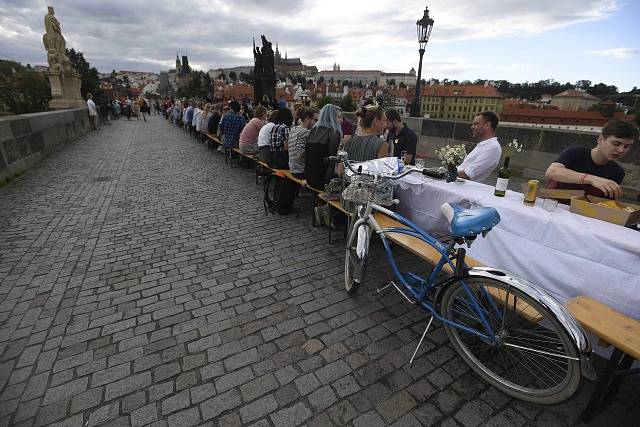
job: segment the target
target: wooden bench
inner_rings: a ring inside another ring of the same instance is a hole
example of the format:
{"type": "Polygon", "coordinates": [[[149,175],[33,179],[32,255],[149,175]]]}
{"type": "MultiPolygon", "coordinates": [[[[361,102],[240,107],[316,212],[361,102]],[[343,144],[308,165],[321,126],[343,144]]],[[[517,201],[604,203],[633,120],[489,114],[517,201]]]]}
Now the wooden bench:
{"type": "Polygon", "coordinates": [[[212,134],[208,133],[207,136],[207,145],[212,149],[217,149],[217,147],[221,145],[221,142],[216,134],[212,134]]]}
{"type": "MultiPolygon", "coordinates": [[[[385,234],[388,239],[431,264],[436,265],[440,260],[442,255],[435,248],[419,239],[403,233],[397,233],[389,232],[385,234]]],[[[539,312],[521,300],[516,301],[516,311],[521,315],[530,321],[537,323],[543,319],[539,312]]],[[[379,212],[375,214],[375,219],[382,228],[406,228],[403,224],[379,212]]],[[[487,288],[487,290],[502,306],[507,299],[506,291],[493,287],[487,288]]],[[[483,266],[483,264],[466,255],[465,262],[472,267],[478,267],[483,266]]],[[[443,270],[449,273],[454,273],[449,265],[445,263],[443,270]]],[[[509,306],[513,306],[515,295],[510,295],[508,302],[509,306]]]]}
{"type": "Polygon", "coordinates": [[[597,336],[603,341],[615,347],[609,360],[597,383],[596,387],[588,404],[582,415],[582,420],[586,422],[591,420],[600,407],[610,404],[622,384],[624,375],[639,373],[640,369],[630,369],[634,360],[640,360],[640,321],[631,318],[618,312],[605,304],[586,296],[580,296],[568,301],[566,306],[575,319],[588,331],[597,336]]]}

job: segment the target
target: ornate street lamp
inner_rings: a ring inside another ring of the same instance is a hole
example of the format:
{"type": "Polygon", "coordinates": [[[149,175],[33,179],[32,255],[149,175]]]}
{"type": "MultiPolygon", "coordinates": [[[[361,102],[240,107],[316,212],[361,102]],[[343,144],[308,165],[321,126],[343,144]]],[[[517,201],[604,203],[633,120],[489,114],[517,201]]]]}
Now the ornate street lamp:
{"type": "Polygon", "coordinates": [[[415,93],[415,97],[411,117],[421,117],[420,110],[420,93],[421,77],[423,56],[435,21],[429,17],[428,7],[426,7],[422,18],[416,22],[419,47],[419,54],[420,58],[415,93]]]}

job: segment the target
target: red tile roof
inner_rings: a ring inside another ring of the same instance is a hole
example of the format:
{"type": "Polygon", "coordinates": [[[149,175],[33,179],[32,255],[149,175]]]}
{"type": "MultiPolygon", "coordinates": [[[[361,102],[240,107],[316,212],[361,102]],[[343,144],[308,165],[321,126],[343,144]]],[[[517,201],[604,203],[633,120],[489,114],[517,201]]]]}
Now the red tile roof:
{"type": "Polygon", "coordinates": [[[602,126],[609,120],[597,111],[572,111],[553,109],[527,108],[515,108],[505,108],[500,115],[501,121],[547,124],[584,125],[602,126]]]}
{"type": "Polygon", "coordinates": [[[228,98],[232,96],[237,100],[242,99],[246,94],[249,98],[253,98],[254,94],[252,85],[240,84],[238,85],[228,85],[224,86],[223,92],[224,96],[228,98]]]}
{"type": "Polygon", "coordinates": [[[568,89],[554,96],[553,98],[579,98],[585,100],[600,101],[600,98],[597,97],[586,92],[574,89],[568,89]]]}

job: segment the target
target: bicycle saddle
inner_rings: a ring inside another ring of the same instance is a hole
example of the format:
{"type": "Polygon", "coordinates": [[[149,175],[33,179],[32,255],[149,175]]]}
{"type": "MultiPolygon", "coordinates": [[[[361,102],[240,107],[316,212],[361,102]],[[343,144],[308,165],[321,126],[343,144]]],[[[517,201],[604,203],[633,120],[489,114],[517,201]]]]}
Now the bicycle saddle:
{"type": "Polygon", "coordinates": [[[451,232],[454,237],[474,237],[482,233],[490,230],[500,222],[500,217],[497,211],[493,208],[487,207],[472,209],[465,209],[456,203],[446,203],[441,206],[441,210],[451,225],[451,232]]]}

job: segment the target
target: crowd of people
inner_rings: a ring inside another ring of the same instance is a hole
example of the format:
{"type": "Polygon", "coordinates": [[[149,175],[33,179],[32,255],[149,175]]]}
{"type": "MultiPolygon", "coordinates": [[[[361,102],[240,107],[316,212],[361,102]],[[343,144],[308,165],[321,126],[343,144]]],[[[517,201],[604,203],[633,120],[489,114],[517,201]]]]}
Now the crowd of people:
{"type": "MultiPolygon", "coordinates": [[[[397,110],[384,109],[374,101],[367,100],[357,112],[358,122],[355,126],[343,116],[341,108],[330,103],[318,110],[312,107],[298,106],[292,110],[278,103],[257,105],[254,109],[251,104],[231,99],[212,104],[185,99],[164,102],[160,109],[167,119],[180,126],[202,141],[206,141],[208,134],[217,134],[222,142],[222,147],[237,148],[244,154],[256,154],[260,160],[277,169],[289,169],[295,177],[306,180],[310,187],[322,191],[339,170],[324,160],[329,156],[333,156],[342,148],[354,162],[386,157],[399,157],[407,164],[415,164],[418,138],[415,132],[405,124],[397,110]]],[[[620,196],[624,170],[614,161],[626,153],[631,145],[638,137],[638,128],[631,122],[612,121],[604,127],[595,148],[580,151],[575,147],[563,153],[547,172],[551,188],[584,188],[588,194],[597,194],[615,198],[620,196]],[[585,159],[574,161],[578,157],[585,159]]],[[[477,181],[485,181],[498,165],[503,151],[495,134],[500,119],[494,112],[486,111],[476,115],[471,126],[472,137],[477,144],[458,168],[458,177],[477,181]]]]}
{"type": "Polygon", "coordinates": [[[89,111],[89,117],[92,130],[99,130],[98,124],[110,125],[112,120],[125,117],[129,120],[133,119],[146,121],[145,115],[156,114],[161,114],[159,99],[150,100],[142,96],[132,99],[130,96],[113,99],[103,98],[96,104],[91,93],[87,94],[87,107],[89,111]]]}
{"type": "MultiPolygon", "coordinates": [[[[106,111],[111,115],[145,120],[144,113],[150,114],[152,110],[186,131],[201,142],[208,142],[208,134],[217,135],[221,143],[219,150],[238,148],[243,154],[254,155],[274,169],[289,169],[296,178],[306,180],[307,185],[322,192],[333,177],[341,173],[340,167],[326,161],[327,157],[335,156],[339,150],[345,150],[352,161],[363,161],[387,157],[398,157],[406,164],[415,164],[418,138],[415,132],[405,124],[397,110],[384,109],[373,100],[366,100],[356,113],[357,121],[355,125],[345,118],[339,106],[326,104],[319,110],[313,107],[298,105],[291,110],[282,102],[264,102],[254,105],[247,100],[226,99],[213,103],[195,99],[173,99],[150,102],[141,97],[134,101],[129,98],[111,101],[106,107],[97,107],[89,97],[87,103],[91,117],[106,111]]],[[[632,143],[638,139],[638,128],[633,123],[613,120],[604,127],[593,149],[573,147],[563,152],[547,171],[550,188],[580,188],[591,194],[619,198],[624,171],[616,161],[629,151],[632,143]]],[[[493,111],[477,113],[471,126],[472,138],[478,143],[458,168],[458,177],[477,181],[485,181],[498,165],[503,152],[495,134],[500,119],[493,111]]]]}
{"type": "MultiPolygon", "coordinates": [[[[385,110],[374,101],[366,101],[363,106],[356,114],[359,122],[355,125],[345,118],[340,107],[329,103],[320,109],[308,106],[298,105],[291,109],[281,102],[274,103],[262,102],[256,106],[232,98],[214,103],[185,99],[167,100],[161,103],[160,109],[166,120],[180,127],[201,142],[208,141],[208,135],[217,135],[221,143],[219,150],[224,151],[229,148],[237,148],[242,154],[253,155],[274,169],[288,169],[294,177],[306,181],[307,186],[322,192],[328,183],[341,173],[340,166],[326,162],[327,157],[336,155],[339,150],[345,150],[354,161],[361,161],[392,156],[403,158],[407,164],[414,164],[417,146],[417,134],[402,122],[399,112],[392,109],[385,110]]],[[[285,196],[281,195],[279,199],[281,203],[285,196]]]]}

